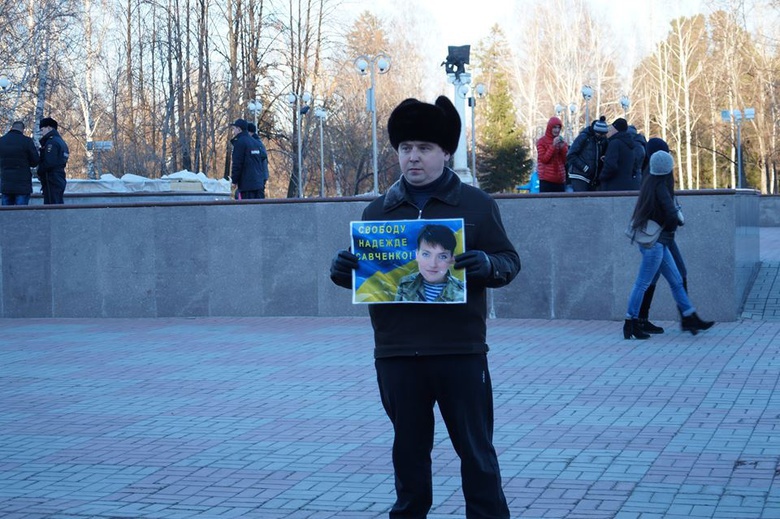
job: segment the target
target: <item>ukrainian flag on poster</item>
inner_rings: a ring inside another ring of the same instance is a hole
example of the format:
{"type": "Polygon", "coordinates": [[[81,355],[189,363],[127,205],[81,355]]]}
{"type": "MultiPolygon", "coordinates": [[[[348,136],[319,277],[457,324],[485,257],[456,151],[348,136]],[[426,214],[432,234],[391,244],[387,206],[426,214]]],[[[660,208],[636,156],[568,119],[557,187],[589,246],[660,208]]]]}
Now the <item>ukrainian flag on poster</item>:
{"type": "Polygon", "coordinates": [[[353,304],[380,303],[466,303],[465,271],[454,268],[454,257],[465,251],[464,219],[444,219],[426,220],[417,220],[359,221],[351,222],[352,251],[358,258],[358,267],[353,274],[353,304]]]}

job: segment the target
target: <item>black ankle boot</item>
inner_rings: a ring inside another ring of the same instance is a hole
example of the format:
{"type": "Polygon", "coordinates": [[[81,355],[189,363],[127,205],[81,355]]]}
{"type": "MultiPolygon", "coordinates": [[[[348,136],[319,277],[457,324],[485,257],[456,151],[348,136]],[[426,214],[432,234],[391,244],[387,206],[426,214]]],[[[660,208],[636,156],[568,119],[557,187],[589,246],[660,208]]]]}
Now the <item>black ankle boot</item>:
{"type": "Polygon", "coordinates": [[[652,303],[654,296],[656,285],[653,284],[648,286],[643,296],[638,315],[639,320],[646,320],[649,316],[650,307],[652,303]]]}
{"type": "Polygon", "coordinates": [[[681,327],[683,331],[689,331],[692,335],[696,335],[700,331],[706,330],[712,327],[716,323],[713,321],[704,321],[695,313],[688,316],[685,316],[682,318],[681,327]]]}
{"type": "Polygon", "coordinates": [[[625,319],[624,324],[623,331],[624,339],[629,339],[634,338],[642,340],[651,338],[649,334],[644,332],[638,325],[636,319],[625,319]]]}
{"type": "Polygon", "coordinates": [[[653,334],[663,334],[664,330],[662,327],[655,325],[647,319],[639,318],[637,321],[636,325],[638,325],[640,329],[646,333],[653,334]]]}

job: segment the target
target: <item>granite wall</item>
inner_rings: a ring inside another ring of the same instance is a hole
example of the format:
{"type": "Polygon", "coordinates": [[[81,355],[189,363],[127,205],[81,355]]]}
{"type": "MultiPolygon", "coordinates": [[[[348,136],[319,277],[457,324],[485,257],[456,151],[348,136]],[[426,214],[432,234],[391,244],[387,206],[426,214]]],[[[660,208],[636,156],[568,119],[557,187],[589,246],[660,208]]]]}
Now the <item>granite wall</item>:
{"type": "MultiPolygon", "coordinates": [[[[348,291],[332,285],[327,275],[333,253],[349,244],[349,221],[359,219],[366,199],[171,202],[12,207],[0,207],[0,317],[307,316],[366,315],[366,306],[353,306],[348,291]]],[[[505,225],[522,258],[522,272],[510,286],[493,291],[493,311],[500,318],[622,319],[641,255],[623,234],[635,201],[635,193],[610,193],[583,195],[568,193],[549,195],[507,195],[498,198],[505,225]]],[[[735,320],[759,263],[759,196],[751,190],[685,191],[680,196],[687,222],[677,235],[688,269],[691,299],[704,317],[721,321],[735,320]]],[[[661,280],[652,314],[657,319],[674,319],[677,314],[667,286],[661,280]]]]}

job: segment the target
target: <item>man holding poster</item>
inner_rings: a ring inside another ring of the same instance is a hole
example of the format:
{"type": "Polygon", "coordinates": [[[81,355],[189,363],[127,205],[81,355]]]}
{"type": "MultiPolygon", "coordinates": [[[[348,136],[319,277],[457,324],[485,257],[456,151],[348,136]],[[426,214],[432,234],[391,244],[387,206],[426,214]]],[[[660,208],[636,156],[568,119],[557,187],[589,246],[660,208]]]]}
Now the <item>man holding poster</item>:
{"type": "MultiPolygon", "coordinates": [[[[454,269],[466,272],[466,301],[458,304],[412,303],[371,304],[369,308],[375,343],[374,356],[381,401],[394,429],[393,458],[397,499],[389,514],[390,518],[425,518],[432,504],[432,479],[431,456],[434,438],[434,407],[437,403],[460,461],[467,519],[507,519],[510,515],[502,487],[497,457],[493,443],[493,395],[487,360],[486,327],[486,289],[501,287],[511,282],[520,270],[519,256],[506,234],[497,205],[491,197],[477,188],[463,184],[455,173],[445,165],[457,148],[461,129],[460,117],[448,98],[440,96],[433,105],[410,98],[399,104],[390,115],[388,126],[390,142],[398,153],[402,176],[387,192],[370,203],[362,213],[362,221],[377,221],[463,219],[464,251],[454,257],[454,269]]],[[[363,260],[348,250],[341,250],[333,259],[330,275],[333,282],[345,288],[353,288],[355,273],[363,260]]]]}

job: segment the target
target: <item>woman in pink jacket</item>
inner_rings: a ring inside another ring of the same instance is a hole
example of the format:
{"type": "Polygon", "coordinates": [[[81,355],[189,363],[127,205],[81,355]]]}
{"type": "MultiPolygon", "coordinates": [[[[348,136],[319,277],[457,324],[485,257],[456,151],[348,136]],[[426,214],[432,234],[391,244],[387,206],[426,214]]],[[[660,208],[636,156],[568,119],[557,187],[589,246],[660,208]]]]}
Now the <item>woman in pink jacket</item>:
{"type": "Polygon", "coordinates": [[[540,183],[540,192],[565,192],[565,168],[568,145],[561,134],[562,128],[562,121],[557,117],[551,117],[548,122],[545,134],[537,142],[537,167],[540,183]]]}

